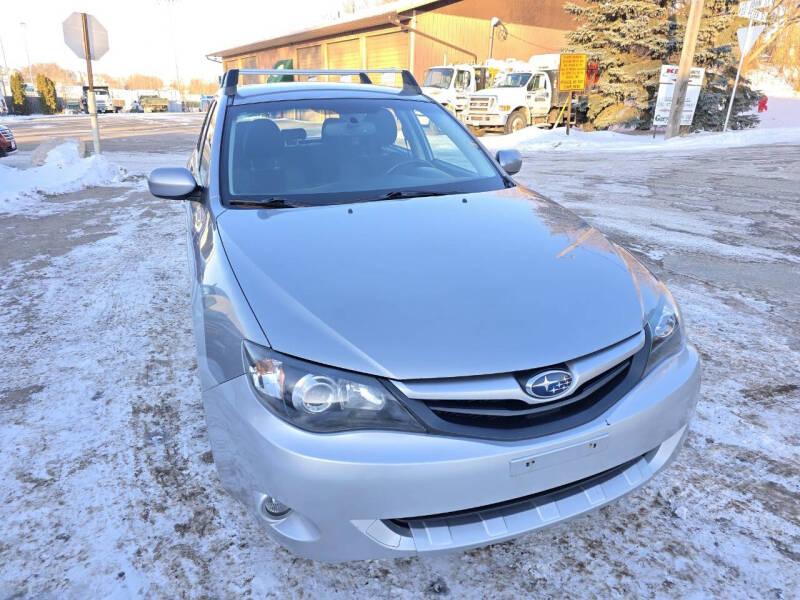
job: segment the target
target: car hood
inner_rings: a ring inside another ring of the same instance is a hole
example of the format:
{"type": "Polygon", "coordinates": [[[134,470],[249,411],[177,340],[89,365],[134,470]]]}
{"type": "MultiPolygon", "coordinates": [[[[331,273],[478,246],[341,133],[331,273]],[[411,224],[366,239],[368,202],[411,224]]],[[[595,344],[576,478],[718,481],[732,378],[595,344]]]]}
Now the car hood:
{"type": "Polygon", "coordinates": [[[218,225],[225,250],[243,291],[274,350],[319,363],[395,379],[439,378],[508,372],[555,364],[605,348],[642,330],[643,318],[638,290],[625,263],[603,236],[561,206],[520,187],[474,194],[289,209],[227,210],[219,216],[218,225]]]}

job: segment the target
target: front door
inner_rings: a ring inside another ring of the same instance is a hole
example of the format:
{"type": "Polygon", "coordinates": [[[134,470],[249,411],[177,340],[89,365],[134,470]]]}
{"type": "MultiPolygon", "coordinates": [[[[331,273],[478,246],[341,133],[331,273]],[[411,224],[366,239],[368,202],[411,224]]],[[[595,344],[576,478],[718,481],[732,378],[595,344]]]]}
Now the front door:
{"type": "Polygon", "coordinates": [[[551,106],[552,91],[549,79],[545,73],[538,72],[534,74],[529,83],[527,96],[528,102],[528,106],[532,116],[540,116],[547,115],[551,106]]]}

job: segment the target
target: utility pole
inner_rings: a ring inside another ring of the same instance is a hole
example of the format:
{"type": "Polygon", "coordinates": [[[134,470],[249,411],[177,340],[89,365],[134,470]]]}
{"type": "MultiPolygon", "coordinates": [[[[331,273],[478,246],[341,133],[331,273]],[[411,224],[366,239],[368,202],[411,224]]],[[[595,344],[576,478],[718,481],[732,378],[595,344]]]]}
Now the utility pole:
{"type": "Polygon", "coordinates": [[[9,72],[6,56],[3,43],[0,37],[0,52],[2,52],[3,60],[3,66],[0,70],[0,86],[2,89],[3,99],[6,95],[5,78],[5,74],[9,72]]]}
{"type": "Polygon", "coordinates": [[[85,56],[86,56],[88,86],[87,101],[87,108],[90,114],[90,120],[92,129],[94,152],[99,155],[101,153],[100,140],[95,97],[93,85],[92,58],[89,39],[87,17],[87,13],[81,13],[81,17],[83,29],[83,39],[85,56]]]}
{"type": "Polygon", "coordinates": [[[704,0],[691,0],[691,4],[683,44],[676,83],[674,88],[669,117],[665,135],[665,140],[678,135],[680,130],[680,123],[684,107],[689,78],[691,72],[698,35],[703,11],[704,0]]]}
{"type": "Polygon", "coordinates": [[[175,41],[175,33],[172,8],[177,1],[178,0],[162,0],[167,5],[170,36],[174,60],[175,64],[176,82],[180,96],[181,106],[181,110],[183,110],[183,106],[185,101],[183,89],[181,82],[179,68],[179,64],[177,48],[175,41]]]}
{"type": "Polygon", "coordinates": [[[27,35],[27,25],[25,22],[21,22],[20,25],[23,30],[24,43],[25,47],[26,54],[28,66],[29,82],[33,83],[32,69],[31,64],[29,52],[28,42],[27,35]]]}

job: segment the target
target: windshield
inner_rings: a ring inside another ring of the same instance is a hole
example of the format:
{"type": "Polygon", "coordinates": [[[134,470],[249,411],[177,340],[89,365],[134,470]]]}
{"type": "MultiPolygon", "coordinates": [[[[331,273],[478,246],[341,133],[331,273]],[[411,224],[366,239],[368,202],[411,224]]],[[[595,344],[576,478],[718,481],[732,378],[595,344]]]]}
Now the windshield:
{"type": "Polygon", "coordinates": [[[231,106],[226,113],[221,156],[220,187],[225,205],[245,204],[260,201],[282,201],[296,205],[316,205],[376,200],[389,196],[453,194],[493,190],[511,185],[487,155],[451,115],[437,103],[390,98],[386,99],[328,99],[281,101],[231,106]]]}
{"type": "Polygon", "coordinates": [[[423,87],[430,87],[446,89],[449,88],[453,75],[453,69],[447,68],[432,68],[427,71],[425,77],[423,84],[423,87]]]}
{"type": "Polygon", "coordinates": [[[531,73],[517,73],[515,72],[506,74],[501,80],[496,83],[493,87],[503,88],[510,87],[521,87],[526,85],[531,77],[531,73]]]}

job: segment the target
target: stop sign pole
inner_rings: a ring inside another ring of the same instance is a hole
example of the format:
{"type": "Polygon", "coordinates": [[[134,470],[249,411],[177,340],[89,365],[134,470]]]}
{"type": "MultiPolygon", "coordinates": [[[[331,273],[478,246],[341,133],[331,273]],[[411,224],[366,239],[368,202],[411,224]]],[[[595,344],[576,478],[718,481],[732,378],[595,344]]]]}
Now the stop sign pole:
{"type": "Polygon", "coordinates": [[[95,154],[100,154],[100,139],[94,90],[92,67],[92,60],[101,58],[108,50],[108,35],[104,27],[92,16],[85,13],[74,12],[63,22],[64,40],[66,44],[78,57],[86,59],[88,84],[87,103],[87,110],[90,115],[94,146],[95,154]]]}
{"type": "Polygon", "coordinates": [[[93,137],[94,154],[101,154],[99,128],[93,84],[93,79],[90,43],[88,34],[87,13],[81,13],[81,18],[83,30],[83,37],[84,51],[86,58],[88,85],[87,104],[87,108],[90,114],[90,118],[93,137]]]}

